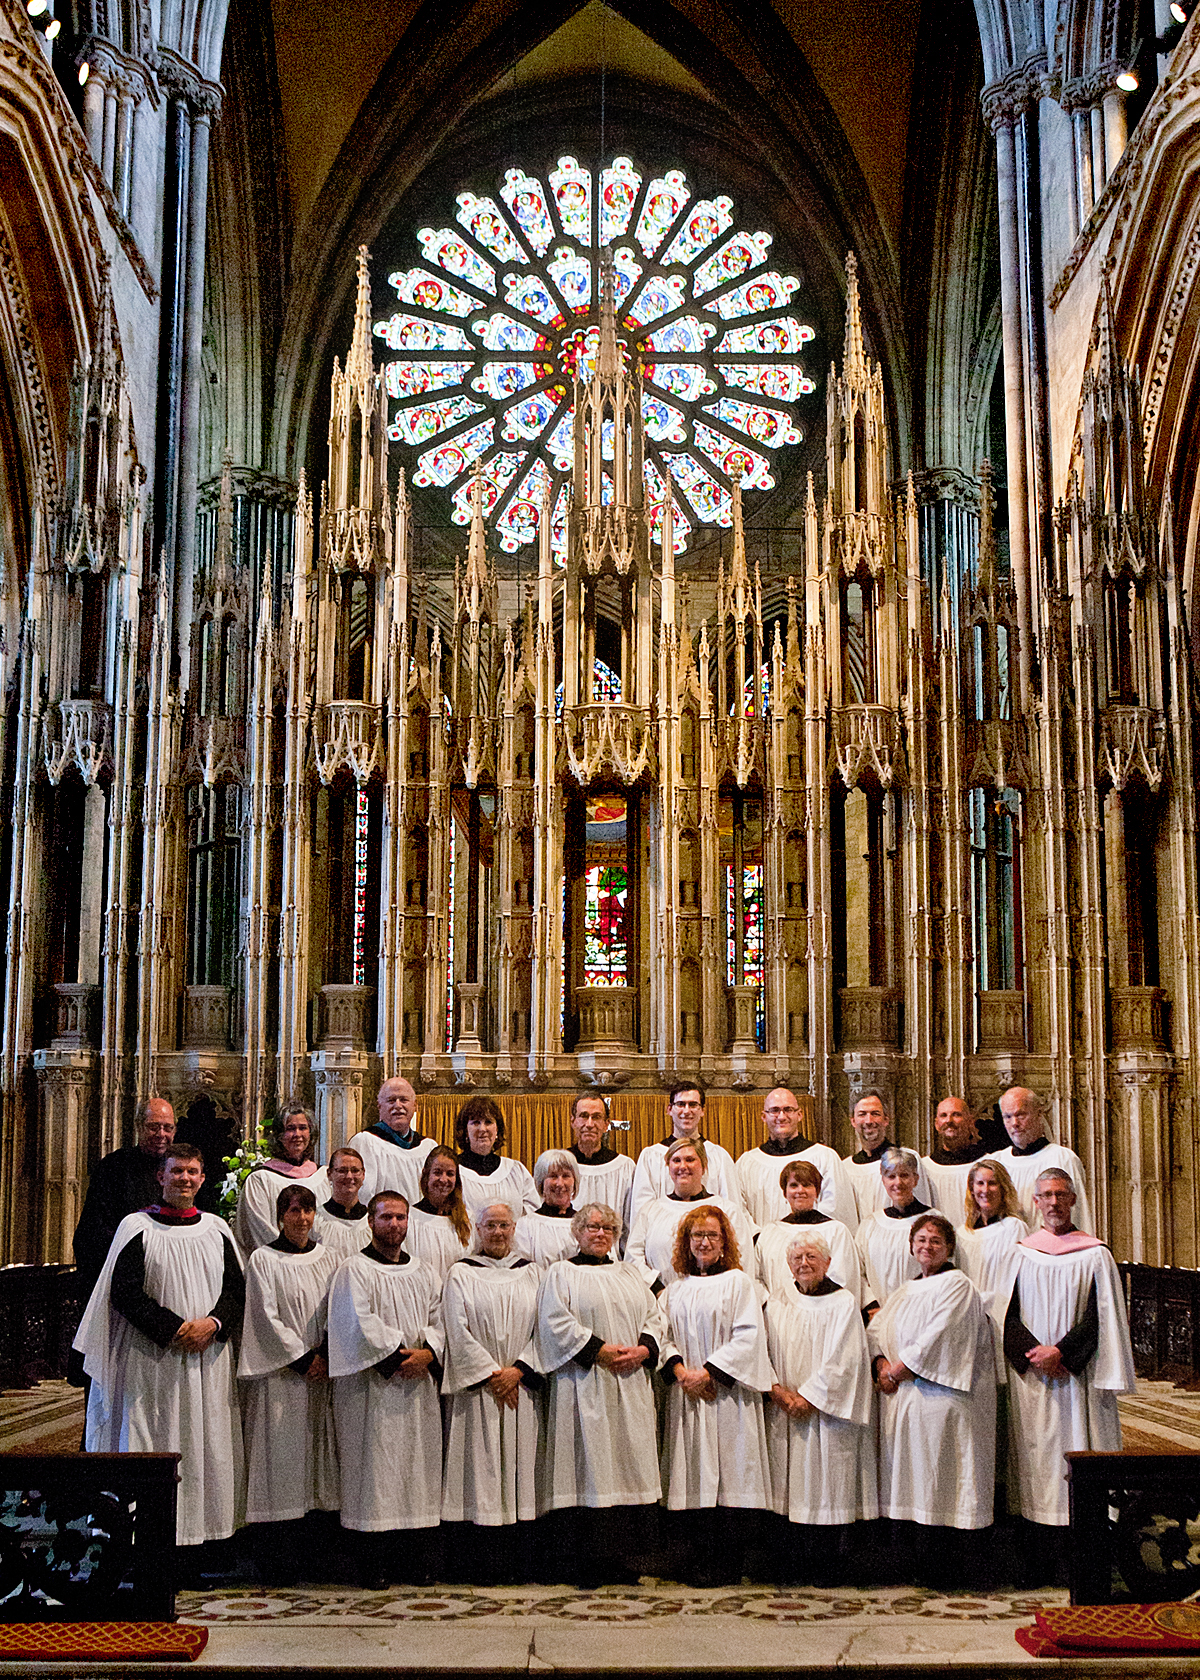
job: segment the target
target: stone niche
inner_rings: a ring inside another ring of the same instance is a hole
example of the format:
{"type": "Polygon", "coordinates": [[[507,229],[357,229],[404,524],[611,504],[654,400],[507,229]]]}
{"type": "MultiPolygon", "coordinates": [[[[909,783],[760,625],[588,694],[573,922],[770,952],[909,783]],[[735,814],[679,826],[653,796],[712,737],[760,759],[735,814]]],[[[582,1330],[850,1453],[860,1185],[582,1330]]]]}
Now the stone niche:
{"type": "Polygon", "coordinates": [[[855,1050],[896,1047],[899,1041],[900,990],[892,987],[843,987],[838,992],[840,1015],[840,1046],[842,1050],[855,1050]]]}

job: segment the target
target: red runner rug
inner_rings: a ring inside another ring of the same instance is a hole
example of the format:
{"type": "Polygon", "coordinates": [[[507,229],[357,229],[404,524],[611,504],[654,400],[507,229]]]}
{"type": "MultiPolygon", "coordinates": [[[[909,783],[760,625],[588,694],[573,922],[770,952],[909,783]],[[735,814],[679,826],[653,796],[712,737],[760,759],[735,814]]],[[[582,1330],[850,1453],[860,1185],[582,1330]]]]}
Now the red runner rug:
{"type": "Polygon", "coordinates": [[[208,1629],[165,1622],[35,1622],[0,1626],[0,1660],[79,1661],[196,1660],[208,1642],[208,1629]]]}
{"type": "Polygon", "coordinates": [[[1189,1603],[1142,1604],[1054,1607],[1036,1613],[1034,1626],[1015,1629],[1015,1637],[1022,1648],[1036,1656],[1079,1656],[1101,1652],[1167,1653],[1200,1650],[1200,1605],[1189,1603]]]}

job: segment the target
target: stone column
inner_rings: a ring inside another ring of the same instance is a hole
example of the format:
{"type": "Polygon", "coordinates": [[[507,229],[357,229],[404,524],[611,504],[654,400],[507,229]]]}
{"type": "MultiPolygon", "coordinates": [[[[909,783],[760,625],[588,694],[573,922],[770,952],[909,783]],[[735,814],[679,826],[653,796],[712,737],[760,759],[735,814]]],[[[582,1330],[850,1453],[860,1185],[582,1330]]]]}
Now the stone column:
{"type": "Polygon", "coordinates": [[[318,1048],[310,1054],[310,1062],[314,1073],[320,1158],[324,1160],[366,1124],[365,1087],[372,1060],[366,1042],[363,1017],[374,988],[337,984],[323,986],[321,996],[325,1028],[318,1048]]]}
{"type": "Polygon", "coordinates": [[[72,1240],[85,1193],[90,1138],[96,1104],[98,1059],[95,1047],[95,1023],[100,988],[93,984],[56,984],[58,1020],[56,1034],[49,1048],[34,1051],[33,1062],[38,1086],[38,1133],[40,1220],[39,1256],[43,1264],[73,1264],[72,1240]]]}

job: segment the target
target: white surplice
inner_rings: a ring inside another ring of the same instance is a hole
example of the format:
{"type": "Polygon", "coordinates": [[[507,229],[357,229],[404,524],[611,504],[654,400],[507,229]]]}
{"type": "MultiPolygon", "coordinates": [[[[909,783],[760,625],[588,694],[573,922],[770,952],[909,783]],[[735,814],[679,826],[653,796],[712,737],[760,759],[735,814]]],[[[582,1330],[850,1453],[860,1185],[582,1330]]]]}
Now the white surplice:
{"type": "Polygon", "coordinates": [[[460,1162],[460,1183],[465,1203],[473,1224],[478,1224],[482,1209],[493,1203],[506,1203],[516,1221],[525,1213],[535,1211],[542,1204],[532,1176],[523,1163],[512,1157],[497,1157],[500,1163],[494,1172],[484,1175],[460,1162]]]}
{"type": "Polygon", "coordinates": [[[1076,1229],[1090,1233],[1094,1230],[1083,1165],[1078,1155],[1066,1147],[1048,1142],[1043,1148],[1028,1155],[1014,1155],[1011,1146],[997,1152],[994,1158],[1005,1167],[1015,1187],[1021,1206],[1022,1216],[1031,1230],[1041,1229],[1043,1221],[1033,1198],[1038,1176],[1049,1168],[1057,1168],[1066,1172],[1073,1182],[1077,1199],[1072,1211],[1072,1223],[1076,1229]]]}
{"type": "Polygon", "coordinates": [[[1009,1423],[1009,1507],[1034,1522],[1063,1527],[1069,1522],[1065,1454],[1068,1450],[1119,1452],[1122,1444],[1117,1395],[1135,1390],[1135,1377],[1121,1281],[1113,1256],[1105,1246],[1099,1245],[1056,1256],[1021,1246],[1015,1280],[1021,1321],[1042,1345],[1057,1345],[1084,1314],[1092,1284],[1096,1284],[1099,1331],[1098,1351],[1079,1377],[1045,1378],[1031,1369],[1022,1374],[1008,1365],[1009,1423]]]}
{"type": "Polygon", "coordinates": [[[764,1310],[770,1359],[781,1386],[801,1394],[816,1410],[801,1418],[792,1418],[769,1400],[765,1406],[773,1510],[798,1524],[827,1525],[874,1519],[878,1513],[876,1457],[870,1365],[860,1310],[849,1291],[841,1287],[828,1294],[805,1295],[791,1282],[791,1292],[770,1298],[764,1310]]]}
{"type": "Polygon", "coordinates": [[[651,1361],[626,1376],[577,1359],[594,1340],[625,1346],[636,1345],[644,1335],[661,1348],[665,1323],[645,1280],[635,1266],[618,1261],[598,1265],[566,1260],[550,1265],[540,1283],[535,1347],[539,1368],[550,1376],[539,1508],[543,1511],[580,1506],[598,1508],[656,1503],[660,1496],[654,1404],[650,1380],[651,1361]]]}
{"type": "Polygon", "coordinates": [[[255,1168],[244,1181],[239,1194],[233,1222],[233,1232],[244,1264],[255,1249],[275,1241],[280,1229],[276,1208],[278,1196],[285,1188],[302,1187],[312,1191],[318,1207],[331,1195],[326,1169],[319,1167],[306,1177],[299,1177],[278,1173],[264,1166],[255,1168]]]}
{"type": "Polygon", "coordinates": [[[355,1150],[362,1156],[364,1164],[364,1182],[359,1192],[359,1199],[365,1204],[381,1190],[391,1190],[403,1195],[411,1205],[421,1198],[420,1179],[426,1158],[438,1146],[436,1139],[423,1136],[410,1148],[404,1148],[371,1131],[363,1131],[350,1138],[346,1146],[355,1150]]]}
{"type": "Polygon", "coordinates": [[[314,1380],[288,1367],[321,1344],[325,1338],[327,1285],[341,1259],[336,1252],[318,1243],[310,1252],[292,1253],[265,1246],[255,1250],[246,1267],[246,1303],[238,1374],[241,1381],[247,1473],[246,1520],[251,1523],[294,1520],[313,1510],[338,1510],[340,1491],[329,1379],[314,1380]]]}
{"type": "Polygon", "coordinates": [[[386,1378],[375,1367],[400,1347],[430,1347],[439,1358],[442,1350],[440,1282],[432,1267],[406,1256],[404,1263],[385,1263],[366,1252],[344,1260],[332,1276],[328,1305],[329,1362],[342,1482],[341,1523],[347,1529],[374,1531],[428,1527],[440,1521],[442,1450],[441,1416],[436,1381],[430,1372],[412,1380],[396,1373],[386,1378]]]}
{"type": "Polygon", "coordinates": [[[364,1207],[363,1215],[357,1219],[343,1217],[327,1212],[324,1204],[319,1204],[312,1234],[314,1240],[323,1245],[340,1260],[361,1252],[371,1244],[371,1234],[364,1207]]]}
{"type": "Polygon", "coordinates": [[[635,1217],[626,1248],[626,1260],[638,1266],[648,1283],[668,1284],[677,1277],[672,1258],[678,1226],[689,1210],[709,1204],[718,1207],[726,1214],[738,1243],[740,1261],[743,1267],[753,1268],[753,1246],[756,1229],[739,1200],[735,1201],[714,1193],[697,1200],[680,1201],[669,1195],[643,1205],[635,1217]]]}
{"type": "Polygon", "coordinates": [[[573,1201],[579,1207],[594,1201],[612,1208],[622,1222],[619,1243],[622,1254],[632,1221],[632,1194],[636,1165],[632,1157],[617,1152],[613,1161],[593,1165],[572,1155],[579,1175],[579,1190],[573,1201]]]}
{"type": "Polygon", "coordinates": [[[541,1439],[542,1408],[539,1397],[522,1383],[517,1390],[517,1408],[498,1405],[486,1382],[496,1370],[521,1364],[537,1374],[536,1356],[533,1348],[539,1275],[537,1267],[515,1253],[501,1261],[480,1254],[454,1264],[443,1291],[443,1323],[446,1353],[442,1394],[448,1397],[442,1501],[442,1520],[497,1527],[537,1517],[536,1471],[541,1439]]]}
{"type": "Polygon", "coordinates": [[[971,1229],[961,1226],[956,1231],[955,1263],[971,1280],[979,1291],[992,1321],[997,1363],[997,1379],[1002,1385],[1007,1379],[1002,1347],[1004,1319],[1021,1252],[1017,1246],[1028,1231],[1024,1221],[1014,1216],[1007,1216],[987,1226],[971,1229]]]}
{"type": "MultiPolygon", "coordinates": [[[[630,1230],[636,1222],[639,1213],[645,1205],[668,1195],[674,1187],[665,1160],[668,1145],[662,1141],[646,1146],[639,1154],[631,1193],[630,1214],[630,1230]]],[[[742,1195],[735,1162],[729,1152],[717,1143],[704,1139],[707,1164],[703,1180],[714,1194],[723,1197],[738,1206],[742,1206],[742,1195]]]]}
{"type": "Polygon", "coordinates": [[[849,1291],[859,1308],[865,1304],[861,1257],[854,1237],[840,1221],[831,1218],[820,1224],[792,1224],[786,1218],[760,1228],[755,1241],[755,1273],[769,1295],[780,1295],[790,1299],[795,1290],[795,1283],[787,1261],[787,1249],[794,1240],[808,1234],[820,1234],[830,1250],[829,1279],[849,1291]]]}
{"type": "MultiPolygon", "coordinates": [[[[849,1179],[854,1195],[860,1225],[873,1214],[890,1204],[882,1179],[879,1162],[855,1163],[852,1156],[842,1160],[843,1168],[849,1179]]],[[[917,1199],[933,1207],[933,1191],[926,1177],[924,1167],[913,1151],[909,1151],[918,1161],[918,1176],[914,1194],[917,1199]]]]}
{"type": "Polygon", "coordinates": [[[241,1522],[244,1499],[242,1431],[236,1396],[232,1342],[214,1340],[203,1353],[183,1353],[171,1347],[160,1348],[110,1304],[110,1286],[117,1259],[129,1243],[141,1236],[144,1255],[144,1289],[152,1299],[184,1321],[208,1316],[221,1295],[226,1255],[238,1253],[227,1225],[214,1215],[202,1213],[196,1222],[163,1225],[141,1210],[121,1221],[73,1342],[92,1381],[88,1399],[85,1441],[90,1452],[180,1452],[176,1540],[184,1546],[229,1536],[241,1522]]]}
{"type": "Polygon", "coordinates": [[[869,1215],[860,1225],[855,1239],[862,1263],[865,1281],[865,1299],[868,1304],[873,1300],[883,1305],[891,1293],[920,1274],[920,1268],[909,1250],[910,1227],[919,1214],[892,1218],[882,1209],[869,1215]]]}
{"type": "Polygon", "coordinates": [[[578,1243],[572,1232],[572,1221],[570,1217],[564,1218],[535,1212],[525,1214],[518,1220],[514,1240],[516,1248],[542,1270],[559,1260],[567,1258],[578,1252],[578,1243]]]}
{"type": "Polygon", "coordinates": [[[756,1286],[742,1269],[735,1269],[709,1276],[686,1276],[671,1283],[662,1298],[669,1331],[662,1352],[662,1365],[677,1355],[688,1369],[710,1364],[734,1382],[728,1386],[717,1380],[714,1399],[689,1397],[675,1382],[669,1384],[662,1450],[663,1488],[669,1510],[690,1510],[721,1506],[749,1509],[771,1508],[763,1401],[776,1379],[767,1355],[763,1318],[756,1286]]]}
{"type": "Polygon", "coordinates": [[[993,1336],[988,1316],[978,1291],[964,1274],[952,1268],[909,1282],[895,1291],[867,1328],[870,1353],[907,1366],[916,1376],[900,1383],[895,1393],[879,1393],[879,1514],[897,1520],[962,1529],[980,1529],[992,1523],[996,1440],[996,1395],[993,1336]]]}
{"type": "Polygon", "coordinates": [[[738,1157],[736,1167],[742,1200],[752,1220],[760,1226],[783,1219],[791,1210],[779,1182],[782,1170],[792,1163],[807,1160],[822,1174],[822,1185],[816,1204],[817,1210],[843,1223],[853,1233],[859,1221],[853,1184],[841,1159],[831,1147],[815,1142],[793,1154],[784,1156],[769,1153],[760,1146],[747,1151],[738,1157]]]}
{"type": "Polygon", "coordinates": [[[470,1237],[467,1244],[463,1244],[447,1216],[425,1211],[414,1204],[410,1207],[408,1229],[404,1247],[412,1257],[424,1260],[431,1265],[437,1274],[440,1283],[444,1284],[452,1266],[470,1252],[470,1237]]]}

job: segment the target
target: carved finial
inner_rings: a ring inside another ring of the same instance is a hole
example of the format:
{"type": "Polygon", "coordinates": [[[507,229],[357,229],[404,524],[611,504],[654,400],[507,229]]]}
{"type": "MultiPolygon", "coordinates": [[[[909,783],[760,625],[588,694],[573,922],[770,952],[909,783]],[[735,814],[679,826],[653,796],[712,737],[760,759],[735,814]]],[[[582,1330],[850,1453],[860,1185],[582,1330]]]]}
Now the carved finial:
{"type": "Polygon", "coordinates": [[[597,354],[597,375],[602,379],[615,379],[619,367],[619,351],[616,333],[615,306],[615,284],[613,254],[610,246],[604,246],[600,256],[599,287],[599,340],[597,354]]]}
{"type": "Polygon", "coordinates": [[[1107,271],[1102,271],[1100,293],[1097,314],[1098,353],[1097,364],[1097,382],[1102,386],[1110,384],[1116,372],[1118,363],[1116,327],[1112,296],[1107,271]]]}
{"type": "MultiPolygon", "coordinates": [[[[795,578],[789,575],[786,582],[788,608],[786,654],[787,665],[794,670],[799,669],[801,659],[798,634],[797,593],[795,578]]],[[[811,474],[810,476],[810,495],[811,493],[811,474]]]]}
{"type": "Polygon", "coordinates": [[[465,589],[471,593],[474,611],[479,592],[486,590],[488,583],[488,568],[486,548],[486,535],[483,512],[483,487],[484,481],[482,463],[477,463],[471,491],[471,520],[466,573],[464,581],[465,589]]]}
{"type": "Polygon", "coordinates": [[[981,595],[990,596],[994,594],[998,573],[993,518],[994,497],[992,483],[990,462],[986,457],[979,467],[980,487],[980,517],[978,573],[978,590],[981,595]]]}
{"type": "Polygon", "coordinates": [[[852,251],[847,254],[846,268],[847,282],[844,352],[842,374],[847,383],[856,384],[865,383],[868,377],[868,370],[864,352],[856,256],[852,251]]]}
{"type": "Polygon", "coordinates": [[[347,358],[346,373],[356,385],[369,379],[373,376],[373,360],[371,344],[371,299],[369,269],[369,251],[365,245],[359,245],[357,261],[357,289],[354,330],[351,348],[347,358]]]}
{"type": "Polygon", "coordinates": [[[233,519],[232,468],[232,451],[227,443],[222,452],[222,467],[213,576],[214,587],[227,590],[232,582],[232,531],[233,519]]]}
{"type": "Polygon", "coordinates": [[[741,473],[736,473],[733,478],[733,497],[732,510],[733,532],[733,552],[728,582],[730,592],[742,587],[748,588],[749,581],[747,568],[741,485],[741,473]]]}

